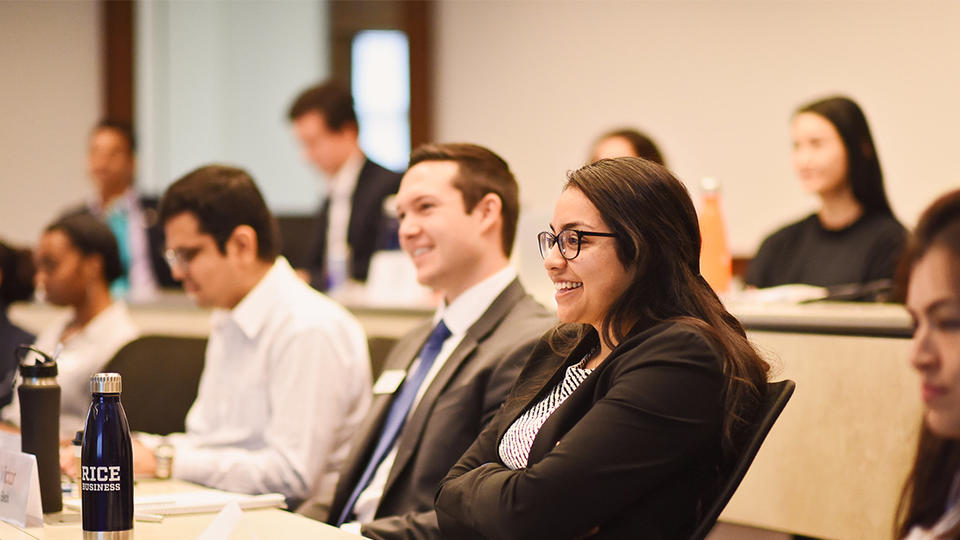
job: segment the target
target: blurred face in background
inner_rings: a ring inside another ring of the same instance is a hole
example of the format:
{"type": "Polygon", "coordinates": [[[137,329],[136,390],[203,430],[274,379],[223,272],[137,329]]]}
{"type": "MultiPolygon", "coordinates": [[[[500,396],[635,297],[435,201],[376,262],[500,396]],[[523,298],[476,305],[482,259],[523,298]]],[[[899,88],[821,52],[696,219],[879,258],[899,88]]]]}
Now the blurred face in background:
{"type": "Polygon", "coordinates": [[[591,162],[595,162],[601,159],[615,158],[620,157],[638,157],[632,144],[625,138],[617,136],[613,136],[604,138],[597,142],[593,150],[591,158],[591,162]]]}
{"type": "Polygon", "coordinates": [[[908,289],[906,306],[915,324],[915,330],[912,344],[911,363],[920,375],[920,390],[925,409],[925,421],[932,432],[940,437],[960,439],[960,259],[945,247],[934,246],[916,263],[912,271],[908,289]]]}
{"type": "Polygon", "coordinates": [[[794,116],[792,128],[793,149],[792,160],[795,171],[806,191],[822,196],[850,189],[848,179],[848,156],[840,134],[832,123],[824,117],[814,113],[804,112],[794,116]]]}
{"type": "Polygon", "coordinates": [[[119,196],[132,185],[135,168],[135,160],[128,141],[121,132],[110,128],[102,128],[95,131],[90,137],[87,158],[87,167],[89,176],[93,181],[103,203],[107,203],[113,198],[119,196]]]}
{"type": "Polygon", "coordinates": [[[334,175],[348,159],[357,146],[357,130],[352,124],[345,126],[339,131],[333,130],[328,126],[325,116],[320,111],[310,111],[293,120],[294,131],[301,144],[304,157],[318,169],[329,176],[334,175]]]}
{"type": "Polygon", "coordinates": [[[102,264],[98,255],[85,255],[75,248],[68,236],[59,229],[43,233],[35,251],[36,275],[35,277],[38,295],[50,303],[60,306],[77,306],[82,303],[91,284],[102,276],[102,264]]]}

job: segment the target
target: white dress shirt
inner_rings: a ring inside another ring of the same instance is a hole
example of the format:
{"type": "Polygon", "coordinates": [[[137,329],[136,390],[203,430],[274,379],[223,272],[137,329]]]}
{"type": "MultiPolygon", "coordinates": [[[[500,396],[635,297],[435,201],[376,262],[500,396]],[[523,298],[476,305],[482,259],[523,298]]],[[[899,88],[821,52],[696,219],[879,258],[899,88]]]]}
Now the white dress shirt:
{"type": "Polygon", "coordinates": [[[357,185],[359,175],[366,159],[360,150],[354,152],[333,176],[328,181],[328,194],[329,200],[327,236],[326,244],[327,248],[326,258],[328,271],[331,275],[338,274],[333,278],[338,281],[334,286],[339,285],[348,278],[346,274],[350,250],[348,240],[349,223],[352,211],[352,198],[357,185]]]}
{"type": "MultiPolygon", "coordinates": [[[[439,353],[419,389],[415,401],[408,414],[408,419],[414,412],[417,405],[433,380],[451,354],[459,345],[468,330],[487,310],[493,302],[517,276],[514,267],[508,266],[463,292],[449,305],[443,304],[438,308],[433,318],[434,326],[442,319],[452,334],[444,342],[439,353]]],[[[360,532],[357,523],[366,523],[373,520],[378,505],[397,454],[397,446],[398,436],[391,450],[378,467],[368,486],[359,496],[354,506],[354,513],[357,517],[357,522],[343,524],[344,529],[353,532],[360,532]]],[[[407,373],[412,373],[420,362],[418,357],[411,365],[407,373]]]]}
{"type": "Polygon", "coordinates": [[[186,433],[172,435],[166,439],[175,447],[172,476],[216,488],[252,494],[278,492],[293,500],[326,494],[331,499],[341,465],[349,449],[349,442],[370,405],[371,376],[366,338],[358,321],[345,309],[299,280],[285,259],[280,257],[262,279],[232,311],[215,310],[197,398],[186,418],[186,433]]]}
{"type": "MultiPolygon", "coordinates": [[[[116,301],[92,319],[79,331],[62,342],[62,349],[57,359],[58,369],[57,381],[61,389],[60,438],[72,439],[78,430],[83,429],[87,411],[91,402],[90,377],[104,368],[121,347],[137,337],[139,332],[130,315],[124,302],[116,301]]],[[[58,318],[55,323],[39,334],[33,345],[52,356],[61,342],[61,337],[65,329],[75,316],[72,311],[58,318]]],[[[12,403],[3,409],[2,416],[4,420],[19,426],[20,419],[18,393],[14,391],[12,403]]]]}

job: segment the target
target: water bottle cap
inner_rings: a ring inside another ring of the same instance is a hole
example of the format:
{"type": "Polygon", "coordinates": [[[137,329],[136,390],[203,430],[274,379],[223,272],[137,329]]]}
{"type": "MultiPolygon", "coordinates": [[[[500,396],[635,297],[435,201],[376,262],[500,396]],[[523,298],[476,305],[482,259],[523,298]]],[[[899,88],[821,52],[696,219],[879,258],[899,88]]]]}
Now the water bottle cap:
{"type": "Polygon", "coordinates": [[[720,184],[716,178],[712,177],[704,177],[701,181],[701,187],[704,192],[711,194],[718,193],[720,189],[720,184]]]}
{"type": "Polygon", "coordinates": [[[15,350],[15,354],[19,362],[19,371],[22,378],[55,378],[58,373],[56,361],[49,355],[34,346],[20,345],[15,350]]]}
{"type": "Polygon", "coordinates": [[[121,375],[117,373],[97,373],[92,376],[90,381],[91,387],[91,392],[95,394],[117,394],[121,393],[121,375]]]}

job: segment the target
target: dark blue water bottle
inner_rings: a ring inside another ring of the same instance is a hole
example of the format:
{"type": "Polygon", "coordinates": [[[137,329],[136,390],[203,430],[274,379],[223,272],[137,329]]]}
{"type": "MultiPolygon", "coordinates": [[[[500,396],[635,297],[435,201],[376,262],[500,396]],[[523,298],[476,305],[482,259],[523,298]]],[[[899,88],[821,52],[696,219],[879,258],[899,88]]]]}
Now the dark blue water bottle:
{"type": "Polygon", "coordinates": [[[91,377],[92,402],[87,415],[81,449],[81,492],[84,539],[133,539],[133,460],[131,439],[128,424],[120,401],[121,377],[118,373],[97,373],[91,377]]]}

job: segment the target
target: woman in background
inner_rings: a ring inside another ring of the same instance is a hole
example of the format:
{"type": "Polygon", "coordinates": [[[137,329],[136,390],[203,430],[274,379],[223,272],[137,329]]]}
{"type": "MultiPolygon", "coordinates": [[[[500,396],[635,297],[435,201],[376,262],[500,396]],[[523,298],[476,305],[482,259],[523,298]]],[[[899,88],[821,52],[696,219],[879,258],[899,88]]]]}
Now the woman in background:
{"type": "Polygon", "coordinates": [[[893,214],[884,192],[882,172],[866,118],[858,105],[847,97],[832,97],[801,106],[793,116],[792,131],[794,168],[804,188],[819,197],[820,207],[815,213],[774,233],[763,241],[746,274],[745,284],[759,288],[798,283],[819,286],[861,284],[892,279],[898,259],[906,242],[906,231],[893,214]]]}
{"type": "MultiPolygon", "coordinates": [[[[101,370],[122,346],[136,337],[138,333],[123,301],[114,302],[110,295],[110,283],[123,274],[117,243],[110,229],[91,215],[80,214],[61,218],[46,228],[35,250],[36,268],[36,284],[40,296],[52,304],[72,308],[38,336],[34,346],[52,355],[59,349],[57,380],[61,388],[61,436],[70,440],[78,429],[82,429],[85,415],[90,402],[89,377],[101,370]]],[[[13,402],[2,410],[3,421],[19,424],[19,404],[15,394],[13,402]]]]}
{"type": "Polygon", "coordinates": [[[904,270],[908,277],[906,304],[915,325],[911,362],[921,377],[921,394],[924,405],[924,417],[914,463],[905,485],[898,508],[896,537],[914,540],[949,538],[960,538],[960,191],[954,191],[938,199],[921,216],[904,263],[904,270]]]}
{"type": "Polygon", "coordinates": [[[645,134],[635,129],[625,128],[607,132],[597,139],[592,148],[590,162],[592,163],[604,159],[623,157],[641,157],[661,165],[665,165],[661,152],[652,139],[645,134]]]}
{"type": "Polygon", "coordinates": [[[34,335],[13,324],[6,315],[11,302],[31,300],[34,290],[34,268],[31,252],[26,249],[17,249],[0,241],[0,382],[0,407],[6,406],[12,400],[12,383],[16,374],[18,360],[14,354],[16,347],[22,344],[33,344],[34,335]]]}
{"type": "Polygon", "coordinates": [[[745,427],[753,421],[765,392],[768,367],[750,345],[739,322],[728,313],[699,272],[700,233],[693,205],[683,185],[664,168],[638,157],[599,161],[571,173],[556,206],[550,230],[538,237],[545,267],[555,286],[560,325],[536,347],[502,408],[443,481],[435,504],[443,537],[458,538],[618,538],[673,539],[690,535],[714,491],[719,473],[732,458],[745,427]]]}

